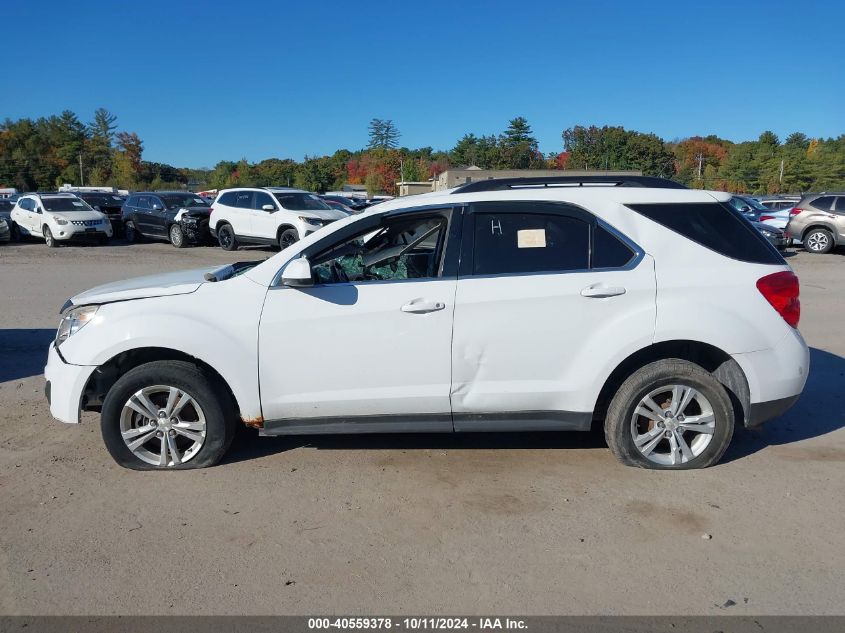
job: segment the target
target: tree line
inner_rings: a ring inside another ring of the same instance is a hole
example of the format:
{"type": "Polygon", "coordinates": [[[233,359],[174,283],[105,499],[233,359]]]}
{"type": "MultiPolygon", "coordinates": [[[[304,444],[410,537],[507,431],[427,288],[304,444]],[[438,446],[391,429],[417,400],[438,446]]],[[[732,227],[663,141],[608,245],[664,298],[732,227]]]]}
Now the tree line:
{"type": "Polygon", "coordinates": [[[452,167],[475,165],[483,169],[541,169],[640,170],[645,174],[674,179],[691,187],[759,194],[845,189],[845,133],[835,138],[811,138],[797,131],[782,141],[772,131],[763,132],[757,140],[737,143],[711,135],[666,141],[657,135],[611,126],[575,126],[562,131],[562,151],[542,155],[527,119],[516,116],[500,134],[466,134],[449,150],[399,147],[400,132],[392,120],[374,119],[369,124],[369,143],[361,150],[340,149],[327,156],[306,156],[302,162],[274,157],[254,163],[247,161],[221,161],[211,169],[185,168],[143,160],[143,142],[136,133],[118,130],[117,117],[101,107],[87,124],[71,111],[36,119],[5,120],[0,127],[0,185],[25,190],[53,189],[64,183],[113,186],[132,190],[177,188],[208,189],[241,186],[289,185],[312,191],[338,190],[345,183],[364,185],[368,192],[395,194],[397,181],[425,181],[452,167]]]}

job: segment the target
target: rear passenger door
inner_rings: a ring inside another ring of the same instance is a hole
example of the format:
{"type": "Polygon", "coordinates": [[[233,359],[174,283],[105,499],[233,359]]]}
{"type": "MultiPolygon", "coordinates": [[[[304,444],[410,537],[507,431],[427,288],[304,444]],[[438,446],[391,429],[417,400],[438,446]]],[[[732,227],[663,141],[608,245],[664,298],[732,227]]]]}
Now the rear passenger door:
{"type": "Polygon", "coordinates": [[[136,228],[144,235],[154,235],[151,223],[152,220],[151,215],[152,211],[151,207],[150,196],[142,195],[136,198],[136,205],[132,210],[133,218],[136,224],[136,228]]]}
{"type": "Polygon", "coordinates": [[[561,203],[518,201],[473,204],[465,217],[454,317],[451,401],[455,431],[495,430],[588,429],[601,381],[628,354],[651,343],[656,322],[654,261],[623,236],[582,209],[561,203]]]}
{"type": "Polygon", "coordinates": [[[254,213],[252,209],[253,191],[236,191],[234,206],[231,213],[231,219],[233,228],[237,236],[246,236],[251,237],[255,235],[252,226],[252,217],[254,213]]]}

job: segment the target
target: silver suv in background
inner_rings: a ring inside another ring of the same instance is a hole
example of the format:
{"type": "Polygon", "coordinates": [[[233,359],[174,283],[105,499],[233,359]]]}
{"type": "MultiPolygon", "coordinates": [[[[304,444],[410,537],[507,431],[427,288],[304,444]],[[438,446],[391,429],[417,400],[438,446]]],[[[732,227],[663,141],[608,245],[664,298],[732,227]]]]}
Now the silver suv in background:
{"type": "Polygon", "coordinates": [[[787,227],[787,232],[790,238],[803,241],[805,250],[811,253],[818,254],[828,253],[836,246],[845,245],[845,193],[822,193],[806,195],[799,201],[791,212],[791,218],[787,227]]]}

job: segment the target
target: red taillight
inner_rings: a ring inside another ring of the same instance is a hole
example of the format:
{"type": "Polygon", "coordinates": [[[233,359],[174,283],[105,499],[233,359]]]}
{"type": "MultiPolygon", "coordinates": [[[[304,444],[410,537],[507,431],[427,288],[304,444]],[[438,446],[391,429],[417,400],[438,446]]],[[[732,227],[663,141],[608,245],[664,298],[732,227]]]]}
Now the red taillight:
{"type": "Polygon", "coordinates": [[[768,275],[759,279],[756,283],[757,288],[765,298],[790,326],[797,328],[800,317],[799,282],[797,277],[793,272],[783,271],[768,275]]]}
{"type": "Polygon", "coordinates": [[[797,207],[793,207],[789,212],[790,216],[794,216],[800,214],[802,211],[803,210],[797,207]]]}
{"type": "Polygon", "coordinates": [[[761,217],[760,215],[759,221],[762,222],[767,220],[771,220],[775,219],[775,217],[770,215],[762,215],[761,217]]]}

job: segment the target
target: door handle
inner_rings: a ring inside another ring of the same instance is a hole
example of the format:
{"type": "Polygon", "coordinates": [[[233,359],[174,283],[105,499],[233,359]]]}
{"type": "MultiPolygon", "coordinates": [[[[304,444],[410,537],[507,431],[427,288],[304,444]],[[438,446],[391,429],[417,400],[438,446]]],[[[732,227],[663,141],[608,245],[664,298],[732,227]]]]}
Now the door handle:
{"type": "Polygon", "coordinates": [[[600,283],[585,287],[581,292],[581,295],[588,298],[606,298],[621,295],[626,293],[626,287],[606,286],[600,283]]]}
{"type": "Polygon", "coordinates": [[[418,299],[414,299],[400,308],[402,312],[419,314],[432,312],[441,310],[445,308],[445,304],[441,302],[435,302],[418,299]]]}

